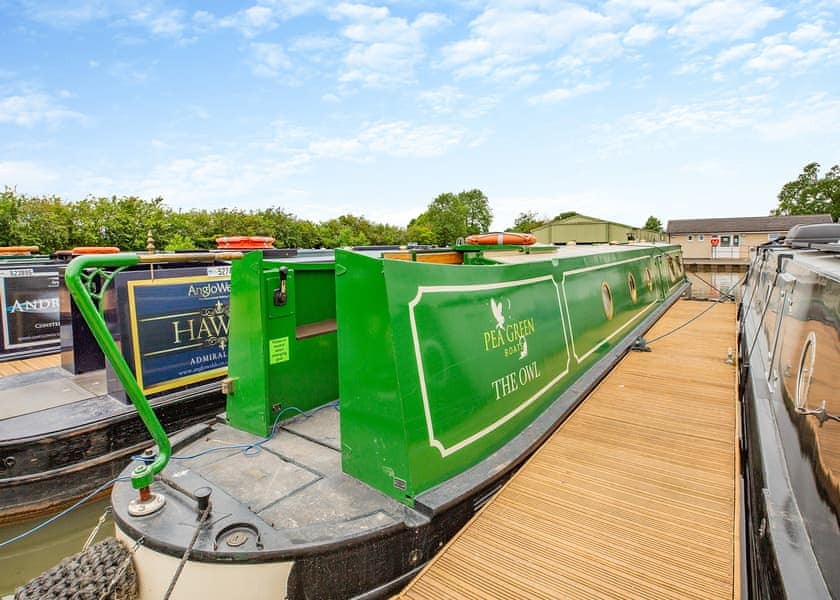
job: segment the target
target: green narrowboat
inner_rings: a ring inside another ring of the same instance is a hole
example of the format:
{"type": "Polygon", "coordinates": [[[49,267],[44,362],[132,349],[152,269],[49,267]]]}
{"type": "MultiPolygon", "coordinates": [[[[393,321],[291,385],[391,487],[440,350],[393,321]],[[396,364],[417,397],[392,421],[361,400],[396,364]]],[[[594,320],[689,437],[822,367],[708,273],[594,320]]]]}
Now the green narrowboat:
{"type": "MultiPolygon", "coordinates": [[[[465,246],[437,250],[337,251],[296,259],[273,259],[254,251],[232,261],[227,411],[215,424],[195,427],[172,446],[159,428],[140,391],[123,382],[158,444],[142,463],[133,462],[113,488],[112,503],[119,538],[135,550],[142,599],[161,598],[175,578],[173,598],[228,598],[248,588],[250,598],[320,598],[381,597],[397,591],[471,518],[686,287],[679,246],[629,244],[577,247],[465,246]]],[[[76,280],[85,267],[109,265],[107,258],[84,257],[68,270],[68,284],[112,363],[121,361],[86,292],[76,280]]]]}

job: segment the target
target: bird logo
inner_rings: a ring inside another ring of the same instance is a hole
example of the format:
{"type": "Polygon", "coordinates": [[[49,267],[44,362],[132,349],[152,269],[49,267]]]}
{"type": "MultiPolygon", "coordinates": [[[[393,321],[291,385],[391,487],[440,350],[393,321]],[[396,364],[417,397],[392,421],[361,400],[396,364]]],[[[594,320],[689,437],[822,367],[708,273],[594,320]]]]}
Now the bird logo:
{"type": "Polygon", "coordinates": [[[491,308],[492,313],[496,321],[498,329],[504,329],[505,322],[505,318],[502,312],[503,310],[503,306],[501,302],[497,302],[495,299],[491,298],[490,302],[491,308]]]}

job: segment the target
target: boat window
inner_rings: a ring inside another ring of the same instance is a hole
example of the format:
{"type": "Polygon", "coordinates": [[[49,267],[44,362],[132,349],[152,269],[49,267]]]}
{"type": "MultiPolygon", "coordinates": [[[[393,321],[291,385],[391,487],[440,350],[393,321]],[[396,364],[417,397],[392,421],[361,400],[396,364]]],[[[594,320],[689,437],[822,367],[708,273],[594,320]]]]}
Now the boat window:
{"type": "Polygon", "coordinates": [[[633,273],[628,273],[627,278],[631,301],[635,304],[637,301],[637,291],[636,282],[633,273]]]}
{"type": "Polygon", "coordinates": [[[693,242],[693,235],[689,234],[687,237],[687,241],[691,242],[692,240],[693,242]]]}
{"type": "Polygon", "coordinates": [[[645,279],[646,285],[649,291],[653,291],[653,284],[651,272],[649,268],[645,268],[645,279]]]}
{"type": "Polygon", "coordinates": [[[738,246],[740,245],[740,236],[738,235],[733,235],[732,240],[732,245],[737,247],[738,246]]]}
{"type": "Polygon", "coordinates": [[[698,236],[698,240],[700,241],[704,241],[704,236],[703,234],[699,234],[698,236]]]}
{"type": "Polygon", "coordinates": [[[605,315],[608,320],[612,320],[614,313],[613,297],[612,296],[611,290],[607,282],[602,282],[601,290],[602,292],[602,302],[605,315]]]}
{"type": "Polygon", "coordinates": [[[807,409],[808,395],[811,382],[813,378],[813,372],[815,357],[815,336],[814,332],[810,332],[806,339],[802,352],[799,367],[795,392],[795,405],[798,410],[802,410],[807,409]]]}

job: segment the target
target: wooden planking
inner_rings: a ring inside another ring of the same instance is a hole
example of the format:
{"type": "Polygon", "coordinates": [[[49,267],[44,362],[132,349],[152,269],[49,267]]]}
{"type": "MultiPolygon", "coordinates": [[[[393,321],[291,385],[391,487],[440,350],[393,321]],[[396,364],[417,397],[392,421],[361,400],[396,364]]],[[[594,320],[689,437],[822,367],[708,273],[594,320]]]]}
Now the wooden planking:
{"type": "MultiPolygon", "coordinates": [[[[734,598],[740,595],[737,423],[737,368],[725,362],[728,349],[736,350],[735,305],[719,303],[693,323],[652,344],[653,353],[629,353],[500,492],[431,562],[399,596],[403,598],[734,598]]],[[[646,336],[649,340],[683,323],[712,305],[681,300],[665,314],[646,336]]]]}
{"type": "Polygon", "coordinates": [[[60,354],[56,353],[47,355],[31,358],[5,362],[0,362],[0,376],[14,375],[48,368],[60,366],[60,354]]]}

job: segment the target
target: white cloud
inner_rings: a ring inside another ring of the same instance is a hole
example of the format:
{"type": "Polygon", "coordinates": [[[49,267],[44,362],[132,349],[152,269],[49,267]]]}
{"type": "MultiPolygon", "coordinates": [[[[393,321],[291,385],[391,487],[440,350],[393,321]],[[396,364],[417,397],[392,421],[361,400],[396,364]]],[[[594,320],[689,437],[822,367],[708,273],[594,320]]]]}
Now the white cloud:
{"type": "Polygon", "coordinates": [[[552,104],[564,101],[574,97],[596,92],[605,89],[610,86],[609,81],[595,84],[588,84],[584,83],[576,85],[570,88],[558,88],[542,94],[529,98],[528,102],[533,105],[542,104],[552,104]]]}
{"type": "Polygon", "coordinates": [[[782,70],[802,70],[814,66],[824,67],[840,60],[840,37],[830,38],[810,34],[804,37],[798,34],[802,32],[802,26],[789,35],[780,34],[766,37],[762,39],[760,49],[744,64],[747,69],[763,71],[782,70]],[[796,44],[798,39],[801,45],[796,44]]]}
{"type": "Polygon", "coordinates": [[[753,43],[745,43],[728,48],[720,52],[715,59],[715,66],[719,68],[731,62],[742,59],[753,53],[757,45],[753,43]]]}
{"type": "Polygon", "coordinates": [[[84,118],[82,114],[69,109],[58,103],[49,95],[38,93],[23,93],[18,95],[12,95],[0,99],[0,123],[11,123],[16,125],[30,127],[42,124],[54,126],[66,121],[82,121],[84,118]]]}
{"type": "Polygon", "coordinates": [[[405,18],[392,16],[387,7],[376,7],[360,4],[341,3],[330,11],[331,18],[348,23],[341,30],[342,36],[351,44],[344,56],[344,68],[338,80],[344,84],[360,84],[364,86],[375,87],[414,82],[415,77],[414,70],[425,54],[422,36],[430,31],[445,26],[449,22],[445,16],[434,13],[422,13],[410,24],[405,18]]]}
{"type": "Polygon", "coordinates": [[[59,174],[50,168],[28,161],[0,161],[0,187],[18,187],[24,190],[36,193],[53,193],[47,184],[60,180],[59,174]]]}
{"type": "Polygon", "coordinates": [[[671,20],[681,17],[689,9],[703,2],[703,0],[608,0],[604,7],[606,14],[620,18],[625,18],[636,13],[641,13],[644,18],[658,20],[671,20]]]}
{"type": "Polygon", "coordinates": [[[651,24],[645,23],[633,25],[624,35],[622,39],[623,43],[627,46],[636,47],[641,47],[647,45],[659,36],[659,31],[657,27],[651,24]]]}
{"type": "Polygon", "coordinates": [[[246,37],[253,37],[261,33],[274,29],[277,25],[278,18],[272,9],[266,6],[260,6],[256,5],[240,11],[230,16],[219,19],[216,26],[223,28],[232,28],[238,31],[246,37]]]}
{"type": "Polygon", "coordinates": [[[628,114],[611,123],[596,125],[594,129],[594,140],[601,145],[604,153],[638,145],[643,138],[658,138],[670,144],[677,135],[703,135],[728,133],[744,128],[752,128],[769,113],[766,97],[761,96],[727,98],[709,102],[677,105],[661,110],[628,114]]]}
{"type": "Polygon", "coordinates": [[[805,53],[793,45],[781,43],[776,43],[765,46],[759,54],[746,62],[746,67],[751,69],[762,70],[775,70],[787,67],[791,64],[801,60],[805,57],[805,53]]]}
{"type": "Polygon", "coordinates": [[[419,92],[418,99],[421,105],[438,115],[449,117],[456,116],[464,118],[476,118],[484,115],[494,108],[501,99],[497,96],[475,96],[464,93],[454,86],[445,85],[433,90],[419,92]]]}
{"type": "Polygon", "coordinates": [[[438,13],[421,13],[411,22],[411,27],[416,30],[438,30],[443,28],[452,24],[451,20],[445,15],[438,13]]]}
{"type": "Polygon", "coordinates": [[[85,23],[106,18],[113,14],[113,9],[106,0],[83,0],[76,2],[25,2],[25,9],[28,16],[35,20],[60,29],[67,29],[85,23]]]}
{"type": "Polygon", "coordinates": [[[165,37],[180,38],[184,32],[186,27],[184,22],[185,12],[179,9],[163,10],[156,10],[150,6],[145,6],[131,13],[130,20],[146,28],[154,35],[165,37]]]}
{"type": "Polygon", "coordinates": [[[104,0],[71,0],[65,1],[56,0],[52,1],[25,1],[25,13],[32,19],[58,29],[71,29],[91,22],[106,21],[120,29],[132,26],[139,27],[158,37],[166,37],[182,41],[182,36],[186,33],[188,26],[184,10],[167,8],[163,2],[155,1],[141,2],[137,0],[124,0],[120,2],[104,0]]]}
{"type": "Polygon", "coordinates": [[[752,36],[772,21],[784,16],[784,11],[765,4],[760,0],[714,0],[699,7],[669,29],[668,33],[696,44],[703,45],[716,41],[744,39],[752,36]]]}
{"type": "Polygon", "coordinates": [[[800,43],[822,42],[831,38],[831,34],[825,30],[823,21],[812,23],[801,23],[794,32],[790,33],[790,39],[795,42],[800,43]]]}
{"type": "Polygon", "coordinates": [[[587,36],[609,27],[609,20],[601,14],[576,5],[544,3],[523,4],[488,8],[469,24],[470,37],[444,46],[441,50],[442,57],[441,65],[453,71],[457,77],[484,77],[497,80],[503,80],[511,76],[520,77],[522,65],[532,71],[539,70],[537,66],[529,63],[541,55],[555,53],[566,46],[579,36],[587,36]]]}
{"type": "Polygon", "coordinates": [[[193,15],[193,21],[200,29],[233,29],[248,39],[275,29],[282,21],[305,14],[321,7],[322,3],[317,0],[259,0],[256,4],[240,10],[232,14],[224,16],[218,16],[203,10],[196,11],[193,15]]]}
{"type": "Polygon", "coordinates": [[[313,140],[308,148],[313,156],[319,158],[338,158],[357,161],[368,161],[377,155],[382,155],[405,158],[428,158],[442,155],[465,140],[467,132],[465,128],[455,125],[414,125],[406,121],[382,121],[366,125],[356,136],[348,138],[329,138],[313,140]]]}
{"type": "Polygon", "coordinates": [[[757,126],[758,133],[767,141],[782,141],[814,135],[822,137],[831,134],[837,135],[840,131],[840,98],[828,96],[824,93],[819,93],[785,106],[772,119],[768,119],[757,126]]]}
{"type": "Polygon", "coordinates": [[[252,53],[251,70],[256,75],[269,78],[276,77],[283,71],[290,69],[293,65],[280,44],[270,43],[251,43],[250,47],[252,53]]]}
{"type": "MultiPolygon", "coordinates": [[[[283,198],[287,177],[305,168],[305,162],[298,157],[285,161],[262,159],[254,160],[243,155],[207,154],[192,158],[181,158],[154,166],[140,177],[126,178],[111,185],[109,193],[130,193],[149,198],[163,196],[169,206],[216,208],[230,206],[230,198],[260,198],[257,205],[276,204],[283,198]]],[[[239,208],[255,208],[256,206],[243,206],[239,208]]]]}

